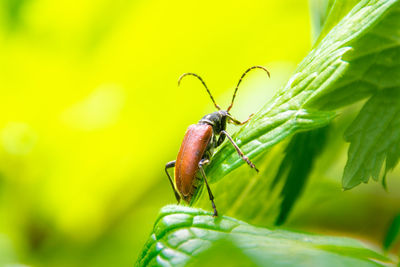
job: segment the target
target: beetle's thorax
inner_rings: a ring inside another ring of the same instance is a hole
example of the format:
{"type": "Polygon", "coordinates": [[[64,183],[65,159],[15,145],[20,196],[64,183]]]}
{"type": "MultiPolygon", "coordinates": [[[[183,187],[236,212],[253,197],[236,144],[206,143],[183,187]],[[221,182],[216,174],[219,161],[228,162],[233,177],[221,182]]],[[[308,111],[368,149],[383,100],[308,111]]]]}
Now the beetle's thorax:
{"type": "Polygon", "coordinates": [[[221,110],[205,115],[199,122],[199,124],[207,124],[212,126],[214,134],[219,134],[221,131],[226,129],[226,125],[227,121],[226,119],[228,115],[228,112],[223,110],[221,110]]]}

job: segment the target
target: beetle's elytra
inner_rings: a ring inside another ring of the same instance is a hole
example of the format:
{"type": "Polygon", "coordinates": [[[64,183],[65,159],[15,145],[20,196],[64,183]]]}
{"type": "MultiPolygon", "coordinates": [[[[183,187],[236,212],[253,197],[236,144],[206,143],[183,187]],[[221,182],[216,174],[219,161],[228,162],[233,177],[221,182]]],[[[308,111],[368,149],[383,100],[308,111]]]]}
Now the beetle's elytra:
{"type": "Polygon", "coordinates": [[[233,105],[238,88],[244,76],[252,69],[262,69],[270,76],[268,70],[261,66],[253,66],[245,71],[242,75],[235,89],[230,106],[226,110],[222,110],[216,103],[211,93],[202,78],[196,74],[192,73],[186,73],[181,76],[178,81],[178,86],[183,77],[190,75],[194,76],[200,80],[206,89],[210,97],[218,111],[212,113],[204,116],[197,124],[190,125],[186,132],[176,160],[166,164],[165,171],[173,188],[178,204],[181,199],[189,203],[198,187],[201,186],[204,180],[214,212],[213,216],[219,216],[214,202],[214,198],[209,185],[204,171],[203,166],[209,163],[212,157],[214,148],[222,144],[226,136],[241,158],[252,168],[258,171],[254,164],[244,155],[238,146],[226,131],[225,132],[227,123],[238,125],[243,125],[251,119],[251,115],[248,120],[241,122],[232,117],[229,112],[233,105]],[[172,180],[167,170],[175,166],[175,184],[172,180]]]}

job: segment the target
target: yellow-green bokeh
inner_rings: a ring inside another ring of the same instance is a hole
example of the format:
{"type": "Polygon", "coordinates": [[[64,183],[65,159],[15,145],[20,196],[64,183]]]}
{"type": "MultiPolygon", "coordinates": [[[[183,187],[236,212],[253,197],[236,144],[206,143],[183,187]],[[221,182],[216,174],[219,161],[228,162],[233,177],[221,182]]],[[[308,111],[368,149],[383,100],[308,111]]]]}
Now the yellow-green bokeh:
{"type": "Polygon", "coordinates": [[[264,73],[251,73],[243,84],[232,112],[241,120],[258,110],[286,79],[311,48],[310,23],[307,1],[171,1],[150,0],[142,1],[116,0],[57,1],[43,0],[2,0],[0,7],[0,215],[0,231],[10,243],[15,255],[15,262],[31,265],[69,266],[73,265],[106,266],[115,261],[117,267],[134,261],[149,232],[159,208],[164,204],[173,203],[174,198],[164,173],[164,164],[175,157],[186,127],[200,119],[205,113],[213,111],[212,103],[198,81],[187,78],[178,89],[177,78],[184,72],[196,72],[204,78],[221,106],[229,104],[232,91],[243,71],[253,65],[264,65],[271,71],[271,79],[267,79],[264,73]]]}

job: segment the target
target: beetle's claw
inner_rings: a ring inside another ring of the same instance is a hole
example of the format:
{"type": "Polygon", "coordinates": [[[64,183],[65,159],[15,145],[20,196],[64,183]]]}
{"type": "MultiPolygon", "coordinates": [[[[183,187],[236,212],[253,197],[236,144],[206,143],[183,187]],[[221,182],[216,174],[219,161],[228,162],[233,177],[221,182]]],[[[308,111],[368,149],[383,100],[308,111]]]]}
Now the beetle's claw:
{"type": "Polygon", "coordinates": [[[259,171],[256,167],[250,160],[248,157],[244,156],[242,158],[246,161],[249,166],[257,171],[258,174],[259,171]]]}

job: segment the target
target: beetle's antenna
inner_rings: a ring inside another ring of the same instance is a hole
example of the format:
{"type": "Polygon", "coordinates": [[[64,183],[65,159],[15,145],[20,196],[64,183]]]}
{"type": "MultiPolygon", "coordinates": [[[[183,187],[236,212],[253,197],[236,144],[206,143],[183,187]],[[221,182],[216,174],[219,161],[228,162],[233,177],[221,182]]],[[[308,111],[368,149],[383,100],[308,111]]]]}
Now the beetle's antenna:
{"type": "Polygon", "coordinates": [[[264,70],[267,74],[269,78],[270,77],[270,73],[269,72],[265,67],[261,66],[253,66],[246,70],[242,75],[235,89],[230,106],[228,107],[227,112],[229,112],[233,105],[236,94],[240,84],[245,75],[250,71],[257,68],[264,70]]]}
{"type": "Polygon", "coordinates": [[[221,110],[220,106],[216,104],[216,103],[212,95],[202,78],[198,75],[194,73],[186,73],[182,74],[178,80],[178,86],[179,86],[181,81],[183,77],[190,75],[194,76],[200,80],[206,89],[211,99],[215,106],[218,110],[221,110]]]}

